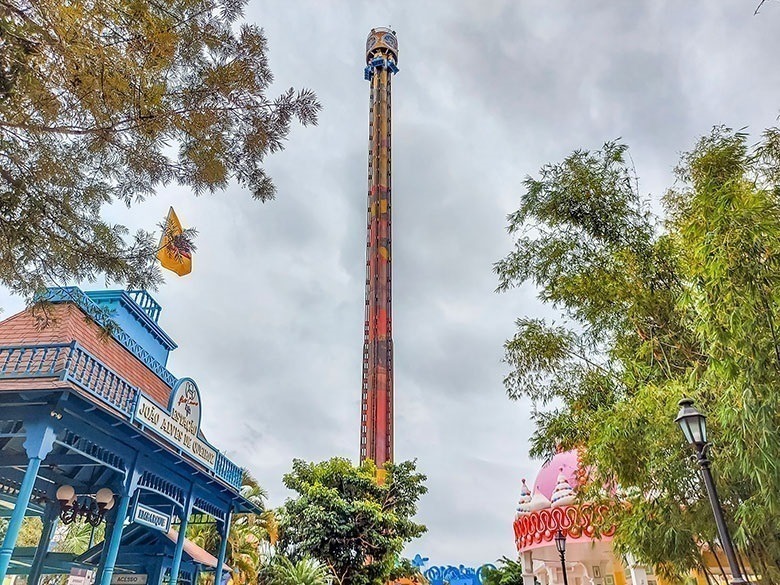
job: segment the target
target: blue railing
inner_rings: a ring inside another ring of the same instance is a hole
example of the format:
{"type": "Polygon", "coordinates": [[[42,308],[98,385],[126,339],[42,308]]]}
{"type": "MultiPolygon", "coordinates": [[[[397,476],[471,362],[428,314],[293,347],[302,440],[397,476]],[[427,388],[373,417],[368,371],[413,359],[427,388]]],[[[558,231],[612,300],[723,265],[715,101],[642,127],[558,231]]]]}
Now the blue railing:
{"type": "Polygon", "coordinates": [[[214,469],[216,475],[225,481],[230,485],[240,489],[242,483],[243,473],[243,469],[231,461],[224,455],[220,452],[217,452],[214,469]]]}
{"type": "Polygon", "coordinates": [[[71,344],[53,344],[44,346],[21,346],[0,348],[0,377],[5,379],[50,376],[57,376],[65,367],[71,348],[71,344]]]}
{"type": "MultiPolygon", "coordinates": [[[[106,366],[75,342],[69,343],[9,346],[0,347],[0,379],[51,378],[72,382],[80,388],[123,414],[128,420],[132,420],[135,407],[140,390],[106,366]]],[[[242,484],[243,470],[221,453],[217,452],[213,474],[238,490],[242,484]]]]}
{"type": "Polygon", "coordinates": [[[54,344],[27,345],[0,347],[0,379],[41,378],[57,378],[71,382],[122,413],[127,417],[131,417],[139,390],[123,378],[111,370],[74,342],[69,344],[54,344]]]}
{"type": "Polygon", "coordinates": [[[78,386],[119,410],[131,418],[139,392],[137,388],[105,366],[90,354],[77,345],[72,348],[68,361],[68,366],[64,374],[64,379],[74,382],[78,386]]]}
{"type": "Polygon", "coordinates": [[[156,323],[158,321],[161,310],[161,306],[144,290],[127,290],[127,293],[146,314],[156,323]]]}

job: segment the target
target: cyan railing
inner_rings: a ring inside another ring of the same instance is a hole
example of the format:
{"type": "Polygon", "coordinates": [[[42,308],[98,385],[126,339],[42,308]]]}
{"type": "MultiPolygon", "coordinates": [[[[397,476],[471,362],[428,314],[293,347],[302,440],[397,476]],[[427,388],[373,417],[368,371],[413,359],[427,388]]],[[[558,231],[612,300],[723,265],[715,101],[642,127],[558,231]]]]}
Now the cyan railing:
{"type": "MultiPolygon", "coordinates": [[[[141,391],[74,342],[69,344],[59,343],[0,347],[0,379],[55,378],[71,382],[121,413],[128,420],[132,420],[136,403],[141,391]]],[[[217,452],[213,474],[238,490],[242,484],[243,470],[221,453],[217,452]]]]}
{"type": "Polygon", "coordinates": [[[216,475],[225,481],[230,485],[240,489],[242,483],[243,473],[243,469],[228,459],[225,455],[218,451],[217,452],[214,469],[216,475]]]}
{"type": "Polygon", "coordinates": [[[127,293],[146,314],[156,323],[158,321],[161,310],[161,306],[144,290],[127,290],[127,293]]]}
{"type": "Polygon", "coordinates": [[[137,388],[105,366],[90,354],[79,346],[75,345],[70,353],[66,369],[64,373],[64,379],[74,382],[78,386],[112,406],[128,416],[132,417],[139,392],[137,388]]]}
{"type": "Polygon", "coordinates": [[[45,377],[57,376],[64,368],[67,357],[70,353],[71,344],[51,344],[42,346],[21,346],[0,348],[0,378],[13,379],[47,376],[45,377]]]}
{"type": "Polygon", "coordinates": [[[230,485],[240,491],[242,485],[243,469],[229,459],[223,454],[217,450],[217,456],[215,462],[215,467],[214,471],[215,475],[230,485]]]}

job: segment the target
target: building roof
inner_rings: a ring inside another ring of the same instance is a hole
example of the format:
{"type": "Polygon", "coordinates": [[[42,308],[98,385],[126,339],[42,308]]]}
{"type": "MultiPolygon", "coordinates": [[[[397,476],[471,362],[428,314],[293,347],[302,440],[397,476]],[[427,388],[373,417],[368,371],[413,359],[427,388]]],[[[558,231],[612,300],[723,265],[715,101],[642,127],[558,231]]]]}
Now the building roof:
{"type": "Polygon", "coordinates": [[[537,475],[534,485],[534,491],[538,491],[550,500],[557,484],[559,474],[563,474],[571,487],[576,490],[579,486],[579,473],[580,469],[579,456],[576,450],[559,452],[549,461],[542,466],[537,475]]]}
{"type": "MultiPolygon", "coordinates": [[[[0,392],[53,391],[73,392],[137,428],[147,437],[206,474],[230,487],[238,499],[238,510],[248,512],[259,512],[258,508],[239,494],[244,472],[221,452],[207,442],[200,430],[198,416],[196,451],[176,442],[138,417],[137,409],[142,397],[148,399],[163,418],[173,413],[169,404],[173,390],[186,381],[198,391],[189,378],[177,378],[147,352],[118,324],[105,322],[105,312],[84,293],[74,287],[52,289],[47,297],[51,303],[44,313],[25,310],[0,322],[0,392]],[[208,453],[208,461],[204,464],[203,453],[208,453]]],[[[97,298],[118,298],[124,305],[138,298],[150,306],[132,312],[145,324],[160,328],[147,314],[157,317],[161,308],[142,294],[97,295],[97,298]]],[[[161,329],[155,334],[162,339],[164,333],[161,329]]],[[[167,343],[166,348],[176,347],[167,343]]]]}
{"type": "MultiPolygon", "coordinates": [[[[171,555],[178,538],[178,531],[171,529],[166,533],[136,524],[130,524],[123,532],[117,562],[119,568],[130,564],[129,560],[134,556],[136,550],[147,550],[150,546],[158,549],[160,553],[171,555]]],[[[185,538],[182,559],[184,563],[192,562],[206,568],[216,569],[217,558],[190,540],[185,538]]],[[[75,559],[78,564],[97,565],[101,555],[104,542],[100,542],[79,556],[75,559]]],[[[228,565],[223,565],[224,570],[233,571],[228,565]]]]}
{"type": "MultiPolygon", "coordinates": [[[[200,564],[206,567],[216,568],[218,559],[207,551],[190,540],[185,538],[183,550],[185,554],[189,556],[193,562],[200,564]]],[[[169,540],[175,544],[178,539],[178,532],[172,528],[165,534],[169,540]]],[[[223,569],[231,571],[233,570],[225,565],[223,569]]]]}
{"type": "Polygon", "coordinates": [[[572,543],[584,543],[592,547],[596,541],[609,542],[614,534],[615,526],[601,526],[608,510],[608,505],[604,503],[577,502],[576,491],[582,485],[582,469],[578,450],[557,453],[550,461],[543,465],[538,473],[531,492],[523,479],[516,515],[513,524],[517,549],[521,552],[543,547],[554,547],[554,536],[561,530],[572,543]]]}

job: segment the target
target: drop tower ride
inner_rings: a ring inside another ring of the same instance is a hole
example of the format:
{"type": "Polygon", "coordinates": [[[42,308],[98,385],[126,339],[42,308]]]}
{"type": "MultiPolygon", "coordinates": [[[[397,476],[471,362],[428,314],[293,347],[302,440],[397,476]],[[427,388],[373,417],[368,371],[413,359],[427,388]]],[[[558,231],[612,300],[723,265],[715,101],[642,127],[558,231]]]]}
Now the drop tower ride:
{"type": "Polygon", "coordinates": [[[379,27],[371,30],[367,40],[365,77],[370,83],[370,100],[366,269],[366,292],[362,380],[360,460],[372,459],[380,469],[386,461],[393,461],[393,379],[391,229],[391,78],[397,71],[398,47],[396,33],[389,28],[379,27]]]}

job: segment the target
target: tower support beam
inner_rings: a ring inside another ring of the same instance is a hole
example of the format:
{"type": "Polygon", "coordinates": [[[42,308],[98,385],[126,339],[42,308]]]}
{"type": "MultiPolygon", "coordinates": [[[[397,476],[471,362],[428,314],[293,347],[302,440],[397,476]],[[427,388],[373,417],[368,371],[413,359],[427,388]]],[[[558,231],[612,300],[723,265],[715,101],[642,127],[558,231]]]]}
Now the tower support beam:
{"type": "Polygon", "coordinates": [[[391,79],[398,70],[398,47],[395,32],[386,28],[374,28],[369,35],[366,47],[366,67],[363,75],[371,83],[370,102],[368,183],[365,327],[364,331],[360,460],[372,459],[380,469],[386,462],[393,460],[393,347],[392,336],[391,171],[391,79]]]}

